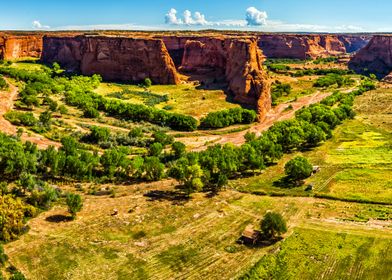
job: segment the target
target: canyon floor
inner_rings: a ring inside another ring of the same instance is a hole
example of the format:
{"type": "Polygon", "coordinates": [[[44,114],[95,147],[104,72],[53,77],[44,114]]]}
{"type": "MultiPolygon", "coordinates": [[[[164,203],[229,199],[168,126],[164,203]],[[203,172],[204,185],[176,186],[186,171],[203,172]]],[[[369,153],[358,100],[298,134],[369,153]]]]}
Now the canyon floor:
{"type": "MultiPolygon", "coordinates": [[[[164,180],[152,183],[122,184],[58,184],[60,188],[80,193],[84,199],[84,206],[76,220],[69,222],[65,205],[59,203],[28,222],[30,230],[18,239],[4,246],[10,261],[30,279],[237,279],[247,273],[261,277],[252,279],[387,279],[392,273],[392,122],[391,114],[392,89],[389,85],[380,83],[379,88],[356,98],[354,107],[357,116],[353,119],[345,121],[333,133],[333,137],[314,149],[286,154],[282,159],[262,172],[248,177],[231,180],[223,191],[211,197],[203,193],[193,194],[190,198],[179,195],[176,180],[164,180]],[[271,210],[281,212],[287,220],[289,228],[283,240],[269,246],[256,247],[241,245],[236,242],[247,225],[258,226],[264,213],[271,210]],[[284,163],[298,155],[304,155],[315,165],[320,166],[321,171],[306,180],[303,186],[289,188],[278,183],[284,176],[284,163]],[[314,186],[311,195],[305,188],[310,185],[314,186]],[[109,190],[114,192],[98,191],[91,190],[109,190]],[[111,215],[115,209],[118,215],[111,215]]],[[[317,103],[337,90],[348,93],[359,84],[360,76],[352,74],[355,85],[338,88],[334,87],[315,89],[312,85],[319,76],[292,77],[288,75],[270,73],[274,79],[291,85],[292,93],[280,97],[264,122],[247,125],[237,125],[222,129],[181,132],[166,129],[167,133],[186,144],[188,150],[200,151],[213,144],[233,143],[237,145],[244,143],[244,135],[248,132],[259,134],[277,122],[294,117],[296,111],[311,104],[317,103]]],[[[211,111],[240,107],[226,96],[222,90],[199,90],[195,84],[185,83],[178,86],[152,86],[146,96],[139,86],[113,83],[102,83],[95,92],[107,97],[140,104],[151,103],[157,108],[189,115],[199,119],[211,111]]],[[[22,139],[37,143],[39,147],[58,146],[61,135],[87,132],[90,125],[107,127],[113,132],[126,132],[135,127],[153,129],[155,125],[126,122],[103,115],[96,119],[86,119],[79,109],[67,106],[67,113],[57,120],[50,131],[39,134],[24,127],[22,139]]],[[[4,114],[12,108],[21,85],[10,79],[10,90],[0,94],[0,130],[14,135],[19,129],[4,119],[4,114]]],[[[40,66],[34,63],[15,63],[14,67],[29,69],[40,66]]],[[[315,68],[313,64],[292,66],[300,69],[315,68]]],[[[132,147],[134,154],[144,153],[143,148],[132,147]]],[[[32,111],[37,116],[44,110],[37,108],[32,111]]],[[[55,99],[61,105],[66,105],[60,97],[55,99]]],[[[101,148],[93,147],[98,152],[103,152],[101,148]]],[[[324,67],[342,67],[333,64],[324,67]]]]}

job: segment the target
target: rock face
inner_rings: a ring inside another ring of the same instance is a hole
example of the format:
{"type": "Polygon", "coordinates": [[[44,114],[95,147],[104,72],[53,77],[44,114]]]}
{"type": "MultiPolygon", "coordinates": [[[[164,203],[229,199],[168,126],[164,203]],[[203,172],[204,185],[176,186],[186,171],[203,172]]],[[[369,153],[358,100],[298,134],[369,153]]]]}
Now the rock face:
{"type": "Polygon", "coordinates": [[[181,66],[182,60],[184,53],[185,45],[187,41],[196,39],[194,38],[196,37],[188,36],[158,36],[154,37],[157,39],[161,39],[164,43],[173,61],[177,67],[181,66]]]}
{"type": "Polygon", "coordinates": [[[373,36],[367,35],[339,35],[338,38],[345,46],[347,54],[348,53],[353,53],[358,51],[363,48],[368,44],[372,37],[373,36]]]}
{"type": "Polygon", "coordinates": [[[39,58],[41,54],[42,48],[42,35],[28,35],[22,36],[16,35],[0,34],[0,59],[10,60],[28,57],[34,57],[39,58]]]}
{"type": "Polygon", "coordinates": [[[133,38],[101,36],[83,36],[69,37],[63,36],[59,37],[45,36],[43,40],[43,45],[42,62],[49,63],[57,62],[63,67],[68,70],[79,72],[84,75],[100,74],[105,80],[116,81],[128,81],[139,82],[146,78],[150,78],[155,84],[179,84],[180,80],[174,64],[164,44],[161,40],[146,38],[133,38]]]}
{"type": "Polygon", "coordinates": [[[259,36],[259,46],[267,57],[272,58],[280,58],[303,59],[323,57],[342,54],[346,54],[346,49],[343,43],[339,40],[337,36],[331,35],[301,35],[279,34],[275,34],[271,35],[268,34],[259,36]]]}
{"type": "Polygon", "coordinates": [[[349,68],[359,73],[366,74],[372,73],[376,74],[379,78],[383,78],[389,75],[392,71],[392,36],[384,35],[386,36],[374,36],[368,44],[367,46],[362,49],[353,57],[349,63],[349,68]]]}
{"type": "Polygon", "coordinates": [[[229,88],[235,95],[235,99],[238,101],[253,104],[256,100],[259,120],[263,120],[268,112],[271,108],[270,82],[266,71],[262,68],[262,64],[265,59],[257,45],[257,40],[236,40],[231,42],[228,57],[226,71],[226,78],[229,83],[229,88]]]}
{"type": "Polygon", "coordinates": [[[261,51],[257,46],[257,42],[256,38],[241,39],[235,38],[202,38],[204,37],[187,41],[184,47],[184,53],[180,69],[187,71],[205,72],[209,69],[213,69],[218,73],[222,73],[228,85],[228,91],[232,93],[236,101],[243,103],[257,106],[260,120],[264,119],[271,106],[270,85],[266,72],[262,67],[264,57],[261,51]]]}
{"type": "Polygon", "coordinates": [[[366,35],[330,35],[326,34],[314,35],[279,34],[278,34],[267,34],[259,36],[259,46],[267,57],[273,58],[312,59],[323,57],[334,56],[358,51],[365,46],[370,40],[372,36],[366,35]]]}

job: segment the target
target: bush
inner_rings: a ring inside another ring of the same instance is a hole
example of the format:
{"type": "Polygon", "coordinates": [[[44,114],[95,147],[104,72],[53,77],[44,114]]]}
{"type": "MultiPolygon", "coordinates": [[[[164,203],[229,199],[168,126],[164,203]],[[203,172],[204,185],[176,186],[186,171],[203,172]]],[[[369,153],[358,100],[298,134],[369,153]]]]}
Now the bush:
{"type": "Polygon", "coordinates": [[[68,193],[66,197],[66,203],[68,207],[68,210],[71,215],[74,220],[76,217],[77,212],[80,212],[83,206],[82,197],[78,194],[68,193]]]}
{"type": "Polygon", "coordinates": [[[8,89],[9,86],[8,85],[6,81],[3,77],[3,76],[0,75],[0,90],[4,90],[8,89]]]}
{"type": "Polygon", "coordinates": [[[143,167],[144,174],[145,172],[144,178],[149,181],[158,181],[162,179],[164,175],[164,171],[165,165],[160,162],[159,158],[155,157],[148,157],[147,159],[146,157],[143,167]]]}
{"type": "Polygon", "coordinates": [[[88,140],[88,142],[95,143],[105,142],[109,140],[110,134],[110,129],[105,127],[92,126],[90,129],[91,130],[90,134],[86,137],[86,140],[88,140]]]}
{"type": "Polygon", "coordinates": [[[148,88],[149,87],[151,87],[152,83],[151,79],[149,78],[145,78],[143,82],[143,85],[148,88]]]}
{"type": "Polygon", "coordinates": [[[292,89],[290,84],[286,84],[278,83],[279,84],[275,84],[272,88],[271,94],[272,100],[272,105],[277,105],[277,99],[284,95],[286,95],[286,96],[290,94],[292,89]]]}
{"type": "Polygon", "coordinates": [[[4,116],[5,118],[13,124],[16,125],[21,125],[30,127],[35,126],[38,122],[38,121],[31,112],[27,113],[15,111],[8,111],[4,116]]]}

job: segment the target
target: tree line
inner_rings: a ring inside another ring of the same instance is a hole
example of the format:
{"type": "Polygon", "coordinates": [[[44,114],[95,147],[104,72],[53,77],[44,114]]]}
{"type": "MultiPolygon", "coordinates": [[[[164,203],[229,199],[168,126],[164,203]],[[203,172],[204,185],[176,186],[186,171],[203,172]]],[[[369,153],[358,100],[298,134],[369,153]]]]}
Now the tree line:
{"type": "Polygon", "coordinates": [[[231,144],[209,146],[206,151],[188,153],[169,166],[168,175],[176,179],[181,183],[188,194],[202,190],[219,191],[227,182],[230,178],[234,178],[246,172],[252,172],[259,171],[282,157],[284,153],[289,153],[294,150],[313,148],[332,137],[332,130],[343,121],[354,117],[355,113],[352,108],[355,96],[360,95],[367,91],[375,88],[374,84],[366,78],[357,90],[347,94],[337,92],[318,104],[314,104],[297,111],[294,119],[276,123],[259,137],[252,133],[246,133],[246,143],[238,147],[231,144]]]}

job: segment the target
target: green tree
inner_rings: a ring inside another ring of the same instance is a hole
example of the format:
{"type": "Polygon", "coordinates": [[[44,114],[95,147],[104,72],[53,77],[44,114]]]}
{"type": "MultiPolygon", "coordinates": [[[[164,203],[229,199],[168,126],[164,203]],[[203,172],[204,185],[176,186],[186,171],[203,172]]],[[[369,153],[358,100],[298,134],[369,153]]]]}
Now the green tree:
{"type": "Polygon", "coordinates": [[[92,126],[90,129],[91,131],[87,139],[93,143],[105,142],[108,141],[108,140],[110,136],[110,129],[109,129],[105,127],[92,126]]]}
{"type": "Polygon", "coordinates": [[[176,159],[181,158],[186,152],[186,145],[181,142],[174,142],[172,145],[172,150],[176,159]]]}
{"type": "Polygon", "coordinates": [[[169,176],[178,180],[183,186],[184,191],[189,195],[195,192],[201,191],[204,185],[202,179],[203,175],[203,171],[198,163],[193,162],[187,158],[181,158],[169,169],[168,174],[169,176]]]}
{"type": "Polygon", "coordinates": [[[163,150],[163,147],[161,143],[154,143],[150,146],[149,150],[149,154],[150,156],[159,157],[161,154],[163,150]]]}
{"type": "Polygon", "coordinates": [[[312,174],[313,168],[312,164],[305,158],[303,157],[298,156],[291,160],[285,164],[285,172],[286,174],[291,180],[296,181],[302,180],[307,178],[312,174]]]}
{"type": "Polygon", "coordinates": [[[76,217],[77,212],[80,212],[83,206],[83,203],[82,198],[79,194],[69,193],[68,193],[66,197],[66,203],[68,207],[68,211],[71,215],[74,220],[76,217]]]}
{"type": "Polygon", "coordinates": [[[143,136],[143,132],[141,128],[137,127],[133,128],[129,131],[128,136],[131,138],[138,138],[143,136]]]}
{"type": "Polygon", "coordinates": [[[261,222],[261,229],[264,234],[267,238],[271,238],[271,239],[281,235],[282,234],[287,232],[287,227],[286,222],[282,215],[280,213],[272,212],[267,212],[264,216],[262,221],[261,222]]]}
{"type": "Polygon", "coordinates": [[[58,73],[60,70],[61,72],[61,68],[59,64],[60,63],[55,62],[52,64],[52,68],[53,72],[58,73]]]}
{"type": "Polygon", "coordinates": [[[151,87],[152,83],[152,82],[150,78],[145,78],[143,82],[143,86],[147,87],[147,88],[151,87]]]}
{"type": "Polygon", "coordinates": [[[52,113],[49,111],[44,111],[44,112],[40,114],[39,119],[40,122],[46,129],[50,129],[51,125],[51,123],[52,113]]]}
{"type": "Polygon", "coordinates": [[[163,146],[171,144],[175,141],[174,140],[173,136],[172,136],[160,131],[155,131],[153,135],[154,142],[157,142],[162,144],[163,146]]]}
{"type": "Polygon", "coordinates": [[[144,178],[149,181],[158,181],[163,178],[164,174],[164,170],[165,166],[160,162],[159,158],[155,157],[147,157],[145,160],[143,167],[144,174],[144,178]]]}

